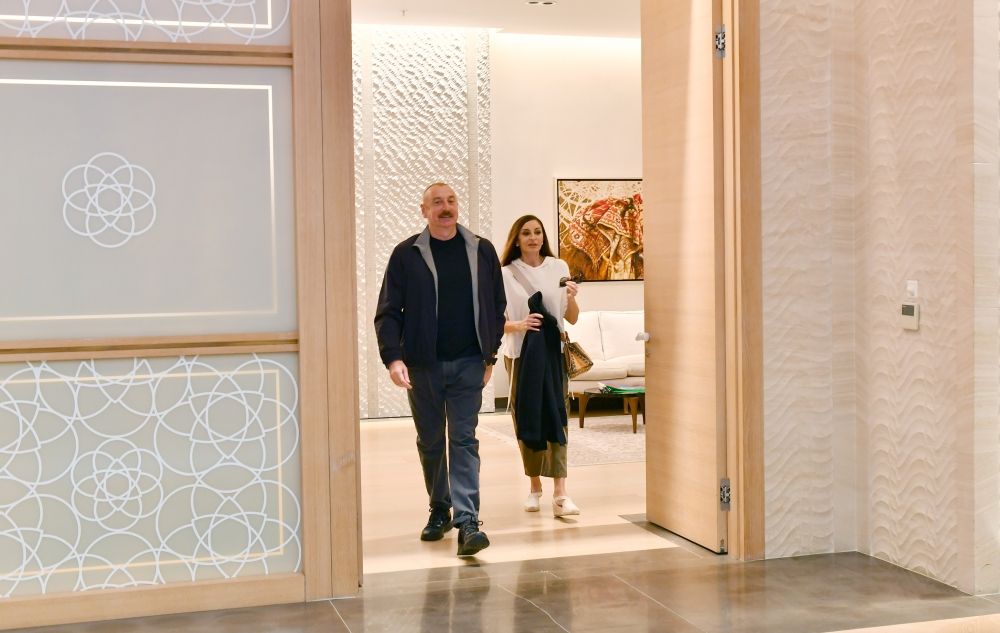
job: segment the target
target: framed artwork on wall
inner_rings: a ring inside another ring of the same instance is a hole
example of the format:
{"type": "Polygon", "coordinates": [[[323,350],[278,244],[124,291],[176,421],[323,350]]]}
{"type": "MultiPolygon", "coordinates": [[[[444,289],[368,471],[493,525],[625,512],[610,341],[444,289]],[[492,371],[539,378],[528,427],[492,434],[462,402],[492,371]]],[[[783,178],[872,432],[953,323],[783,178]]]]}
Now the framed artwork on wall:
{"type": "Polygon", "coordinates": [[[641,179],[560,179],[556,179],[556,201],[558,216],[558,256],[567,262],[572,276],[582,281],[631,281],[643,279],[643,202],[641,194],[641,179]]]}

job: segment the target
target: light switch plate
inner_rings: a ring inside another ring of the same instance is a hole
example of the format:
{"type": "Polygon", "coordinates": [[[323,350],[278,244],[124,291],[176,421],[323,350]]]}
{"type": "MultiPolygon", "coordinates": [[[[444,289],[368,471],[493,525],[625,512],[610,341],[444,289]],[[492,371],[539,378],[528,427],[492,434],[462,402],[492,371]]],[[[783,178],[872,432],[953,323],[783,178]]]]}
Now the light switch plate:
{"type": "Polygon", "coordinates": [[[906,280],[906,295],[907,299],[917,299],[919,296],[919,286],[917,280],[906,280]]]}

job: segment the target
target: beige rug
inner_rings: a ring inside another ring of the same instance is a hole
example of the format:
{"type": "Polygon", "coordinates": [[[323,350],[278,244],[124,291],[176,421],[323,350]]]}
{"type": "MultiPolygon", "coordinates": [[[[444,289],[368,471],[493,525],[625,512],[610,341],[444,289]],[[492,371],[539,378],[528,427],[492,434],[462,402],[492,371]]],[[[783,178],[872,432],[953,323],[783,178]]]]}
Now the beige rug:
{"type": "MultiPolygon", "coordinates": [[[[569,431],[568,456],[570,466],[582,466],[602,464],[645,462],[645,430],[640,416],[637,433],[633,434],[631,416],[621,415],[588,417],[582,430],[578,425],[578,420],[575,416],[570,420],[569,431]]],[[[480,436],[489,435],[515,447],[517,443],[511,418],[506,414],[481,415],[478,429],[480,436]]]]}

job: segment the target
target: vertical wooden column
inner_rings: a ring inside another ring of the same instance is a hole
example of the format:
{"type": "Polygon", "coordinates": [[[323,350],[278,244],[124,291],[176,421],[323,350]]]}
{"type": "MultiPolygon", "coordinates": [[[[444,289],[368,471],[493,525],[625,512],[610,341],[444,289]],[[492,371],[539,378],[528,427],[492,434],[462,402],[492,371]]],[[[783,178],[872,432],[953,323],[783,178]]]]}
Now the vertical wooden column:
{"type": "Polygon", "coordinates": [[[331,509],[331,487],[329,449],[329,435],[327,341],[324,192],[323,188],[322,85],[321,67],[320,0],[296,0],[293,4],[293,79],[298,297],[300,352],[300,403],[304,572],[306,579],[306,600],[314,600],[332,596],[331,509]]]}
{"type": "Polygon", "coordinates": [[[741,560],[755,560],[764,558],[765,531],[764,516],[763,343],[762,282],[760,51],[760,0],[735,0],[733,34],[734,73],[736,168],[735,172],[737,249],[738,275],[737,279],[738,361],[737,409],[738,473],[735,538],[741,560]]]}
{"type": "MultiPolygon", "coordinates": [[[[327,389],[330,424],[329,444],[332,509],[331,535],[332,539],[333,596],[357,594],[362,571],[359,453],[359,399],[358,395],[356,217],[355,209],[351,7],[350,0],[322,0],[320,16],[321,31],[323,179],[324,188],[326,259],[327,364],[329,369],[327,389]]],[[[372,327],[366,323],[359,327],[372,327]]]]}
{"type": "Polygon", "coordinates": [[[300,361],[303,369],[302,394],[306,599],[310,600],[357,594],[362,571],[360,510],[357,341],[353,134],[352,61],[350,0],[296,0],[294,28],[295,125],[300,295],[300,361]]]}

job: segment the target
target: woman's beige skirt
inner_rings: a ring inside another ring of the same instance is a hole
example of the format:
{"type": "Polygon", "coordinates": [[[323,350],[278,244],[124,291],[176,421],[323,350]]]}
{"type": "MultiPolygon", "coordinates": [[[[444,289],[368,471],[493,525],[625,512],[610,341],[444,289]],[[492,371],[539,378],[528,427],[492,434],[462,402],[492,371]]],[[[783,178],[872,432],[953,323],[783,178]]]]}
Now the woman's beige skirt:
{"type": "MultiPolygon", "coordinates": [[[[525,474],[530,477],[540,477],[563,478],[567,477],[567,446],[556,443],[549,442],[546,451],[536,451],[529,448],[522,442],[518,441],[525,474]]],[[[520,359],[512,359],[505,356],[504,359],[510,383],[510,393],[508,405],[514,419],[515,437],[517,430],[517,421],[514,413],[517,394],[517,378],[520,366],[520,359]]],[[[563,376],[563,390],[564,396],[567,400],[567,412],[568,410],[568,385],[564,371],[563,376]]],[[[565,432],[568,440],[568,424],[565,432]]]]}

